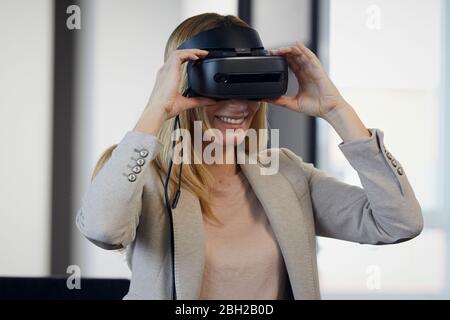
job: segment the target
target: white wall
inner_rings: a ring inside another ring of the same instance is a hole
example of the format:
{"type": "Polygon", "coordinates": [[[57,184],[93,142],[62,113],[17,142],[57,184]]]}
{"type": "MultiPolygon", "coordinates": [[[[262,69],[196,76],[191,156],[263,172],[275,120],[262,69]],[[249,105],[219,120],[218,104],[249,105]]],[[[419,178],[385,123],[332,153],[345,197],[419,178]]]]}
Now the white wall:
{"type": "MultiPolygon", "coordinates": [[[[116,0],[90,0],[81,2],[83,27],[78,32],[80,44],[77,54],[79,61],[77,98],[77,136],[75,146],[76,162],[74,216],[80,204],[81,198],[90,182],[90,176],[100,154],[108,147],[120,141],[127,131],[132,130],[150,95],[157,69],[163,64],[163,54],[166,41],[172,31],[179,22],[180,12],[180,1],[116,0]]],[[[82,237],[74,225],[74,234],[75,250],[72,263],[80,266],[83,277],[129,277],[130,273],[125,263],[125,254],[99,249],[82,237]]]]}
{"type": "Polygon", "coordinates": [[[195,15],[208,12],[213,12],[225,15],[231,14],[232,15],[237,15],[238,7],[238,0],[190,0],[181,0],[181,11],[180,22],[183,20],[195,15]]]}
{"type": "Polygon", "coordinates": [[[253,1],[252,4],[253,9],[252,14],[253,26],[258,32],[266,48],[272,48],[282,46],[294,45],[296,40],[306,42],[310,40],[310,27],[311,17],[310,19],[311,7],[310,0],[265,0],[263,1],[253,1]]]}
{"type": "MultiPolygon", "coordinates": [[[[440,207],[448,196],[442,192],[443,177],[448,175],[448,160],[443,156],[444,144],[448,145],[445,124],[442,120],[448,105],[441,104],[439,91],[446,91],[441,82],[443,70],[442,58],[442,0],[417,1],[405,0],[331,0],[329,8],[329,65],[331,77],[345,98],[356,110],[367,127],[384,130],[386,148],[390,150],[401,163],[421,205],[425,222],[425,230],[418,238],[400,245],[375,247],[350,244],[324,239],[319,239],[319,270],[323,297],[345,299],[353,297],[373,299],[383,298],[441,298],[446,295],[445,284],[448,277],[448,225],[443,224],[449,214],[440,207]],[[379,283],[378,287],[373,286],[374,280],[379,283]]],[[[323,121],[319,121],[320,142],[318,147],[320,167],[332,175],[351,184],[359,184],[359,178],[337,147],[341,140],[331,127],[323,121]]]]}
{"type": "Polygon", "coordinates": [[[53,0],[1,0],[0,5],[0,147],[1,152],[0,161],[0,275],[16,275],[43,276],[49,273],[50,208],[51,146],[52,90],[53,0]]]}

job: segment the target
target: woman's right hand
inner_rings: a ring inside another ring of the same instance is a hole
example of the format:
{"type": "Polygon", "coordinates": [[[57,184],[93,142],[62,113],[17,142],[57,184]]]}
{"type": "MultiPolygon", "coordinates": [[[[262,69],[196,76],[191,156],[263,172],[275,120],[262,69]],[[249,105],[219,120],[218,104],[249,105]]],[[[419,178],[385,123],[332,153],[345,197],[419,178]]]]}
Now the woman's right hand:
{"type": "Polygon", "coordinates": [[[160,127],[164,121],[173,117],[185,110],[200,106],[206,106],[216,104],[215,100],[203,97],[197,97],[187,98],[178,92],[180,77],[180,66],[188,60],[197,60],[207,56],[208,51],[197,49],[185,49],[183,50],[176,50],[172,52],[163,66],[158,70],[156,82],[147,105],[134,129],[136,131],[146,132],[151,134],[156,135],[160,127]]]}

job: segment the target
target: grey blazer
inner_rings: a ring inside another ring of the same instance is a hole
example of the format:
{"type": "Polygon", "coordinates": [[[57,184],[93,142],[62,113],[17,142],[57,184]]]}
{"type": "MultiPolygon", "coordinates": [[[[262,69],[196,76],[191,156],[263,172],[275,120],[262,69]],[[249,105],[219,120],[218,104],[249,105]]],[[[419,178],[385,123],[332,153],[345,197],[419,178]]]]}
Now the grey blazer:
{"type": "MultiPolygon", "coordinates": [[[[423,228],[423,220],[420,206],[400,164],[384,146],[382,130],[371,129],[371,137],[340,144],[339,147],[359,176],[364,189],[343,183],[315,168],[287,149],[272,149],[279,157],[279,172],[274,175],[260,175],[261,163],[241,165],[243,171],[265,210],[281,250],[289,276],[291,292],[294,299],[320,299],[319,283],[316,256],[316,235],[366,244],[394,244],[411,239],[419,235],[423,228]]],[[[84,236],[100,247],[111,250],[125,247],[127,252],[127,259],[132,275],[129,292],[123,299],[171,299],[171,271],[169,226],[164,204],[162,178],[152,162],[162,145],[155,136],[140,132],[128,131],[87,190],[76,218],[77,226],[84,236]],[[127,178],[138,159],[146,160],[135,180],[127,178]]],[[[178,299],[199,299],[205,258],[205,242],[201,209],[197,197],[184,188],[177,207],[174,211],[175,259],[175,277],[178,299]]]]}

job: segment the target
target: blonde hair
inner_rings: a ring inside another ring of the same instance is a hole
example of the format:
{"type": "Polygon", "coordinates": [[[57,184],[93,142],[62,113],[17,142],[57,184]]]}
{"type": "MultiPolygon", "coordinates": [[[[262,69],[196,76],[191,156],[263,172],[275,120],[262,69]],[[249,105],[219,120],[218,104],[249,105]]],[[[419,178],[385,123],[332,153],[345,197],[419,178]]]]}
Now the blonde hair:
{"type": "MultiPolygon", "coordinates": [[[[214,13],[205,13],[188,18],[182,22],[171,34],[166,44],[164,56],[164,61],[166,61],[171,53],[180,45],[190,38],[201,32],[217,27],[229,25],[238,26],[248,26],[245,22],[235,16],[229,15],[224,16],[214,13]]],[[[207,218],[218,221],[212,212],[210,206],[210,199],[211,189],[214,183],[214,178],[204,164],[183,164],[182,177],[182,185],[198,197],[201,205],[203,215],[207,218]]],[[[172,152],[172,134],[175,117],[164,122],[157,135],[158,139],[162,142],[163,147],[154,160],[154,162],[159,171],[166,175],[168,170],[168,166],[172,152]]],[[[192,137],[194,132],[194,121],[202,121],[204,131],[209,126],[204,108],[198,107],[184,111],[179,114],[181,128],[189,131],[192,137]]],[[[267,103],[261,102],[259,108],[252,121],[251,128],[256,130],[257,136],[258,146],[267,144],[267,135],[260,135],[261,131],[258,129],[267,129],[267,103]]],[[[107,149],[101,156],[94,170],[92,180],[101,169],[104,164],[111,156],[117,144],[107,149]]],[[[187,79],[186,64],[183,64],[181,70],[181,79],[179,89],[181,94],[187,87],[187,79]]],[[[179,165],[174,164],[172,174],[170,179],[171,183],[171,190],[175,190],[174,185],[178,183],[177,178],[179,169],[179,165]]],[[[193,144],[190,151],[192,160],[195,155],[193,144]]]]}

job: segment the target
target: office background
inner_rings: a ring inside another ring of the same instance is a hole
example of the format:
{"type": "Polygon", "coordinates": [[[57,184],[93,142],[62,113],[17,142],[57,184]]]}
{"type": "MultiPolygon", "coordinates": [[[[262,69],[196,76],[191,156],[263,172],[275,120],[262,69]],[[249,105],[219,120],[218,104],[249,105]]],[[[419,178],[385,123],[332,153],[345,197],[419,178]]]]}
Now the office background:
{"type": "MultiPolygon", "coordinates": [[[[325,239],[319,239],[319,266],[322,294],[325,299],[345,299],[450,298],[450,228],[448,199],[450,195],[450,128],[449,94],[450,84],[450,4],[444,0],[252,0],[175,0],[167,1],[145,0],[0,0],[0,178],[0,277],[40,277],[67,276],[68,265],[78,265],[84,278],[130,278],[123,254],[101,250],[82,237],[75,228],[74,218],[96,162],[103,150],[122,139],[125,132],[132,129],[147,101],[153,86],[156,72],[163,62],[164,45],[171,31],[185,18],[205,11],[239,15],[257,29],[267,48],[289,45],[300,39],[317,53],[344,96],[352,104],[368,127],[380,128],[385,132],[386,143],[405,168],[421,204],[425,218],[425,230],[421,236],[409,242],[393,246],[372,247],[325,239]],[[66,25],[69,5],[77,5],[81,11],[81,30],[69,30],[66,25]]],[[[270,127],[280,129],[280,143],[338,178],[358,186],[359,180],[338,149],[339,139],[326,123],[271,106],[269,117],[270,127]]],[[[293,80],[288,91],[294,92],[296,88],[293,80]]]]}

